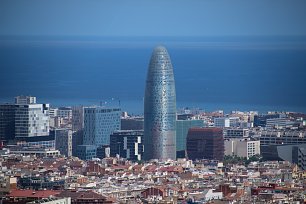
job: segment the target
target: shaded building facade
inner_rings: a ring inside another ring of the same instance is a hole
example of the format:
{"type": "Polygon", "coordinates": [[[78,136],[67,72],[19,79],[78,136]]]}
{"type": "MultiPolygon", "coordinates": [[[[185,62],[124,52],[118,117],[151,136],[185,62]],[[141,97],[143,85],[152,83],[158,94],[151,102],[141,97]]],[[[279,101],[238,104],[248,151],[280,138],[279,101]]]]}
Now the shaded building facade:
{"type": "Polygon", "coordinates": [[[190,128],[188,132],[187,139],[187,154],[188,158],[193,160],[200,159],[222,160],[223,160],[224,154],[224,147],[223,130],[220,128],[190,128]]]}
{"type": "Polygon", "coordinates": [[[88,107],[84,108],[84,127],[83,140],[83,144],[88,145],[94,145],[98,147],[98,146],[103,145],[108,145],[110,142],[110,136],[114,131],[122,129],[121,128],[121,122],[120,118],[121,114],[121,109],[117,108],[108,108],[97,106],[93,107],[88,107]]]}
{"type": "Polygon", "coordinates": [[[3,141],[13,140],[15,137],[15,105],[13,104],[1,104],[0,107],[0,140],[3,141]]]}
{"type": "Polygon", "coordinates": [[[114,157],[118,155],[123,158],[125,158],[131,160],[142,160],[144,148],[143,141],[143,131],[124,130],[126,131],[122,131],[114,132],[110,137],[110,156],[114,157]]]}
{"type": "Polygon", "coordinates": [[[144,102],[144,138],[145,147],[144,158],[145,160],[154,159],[176,159],[176,96],[173,69],[170,58],[165,47],[159,46],[154,49],[150,62],[147,75],[144,102]]]}

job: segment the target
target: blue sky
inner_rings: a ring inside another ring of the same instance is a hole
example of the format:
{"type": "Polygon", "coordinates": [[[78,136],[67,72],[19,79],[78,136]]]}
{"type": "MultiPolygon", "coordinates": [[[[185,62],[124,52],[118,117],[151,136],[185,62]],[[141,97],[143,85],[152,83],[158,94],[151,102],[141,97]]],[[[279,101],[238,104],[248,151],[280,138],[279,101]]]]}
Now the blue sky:
{"type": "Polygon", "coordinates": [[[54,0],[50,1],[40,0],[28,0],[24,1],[0,0],[0,35],[80,35],[109,36],[194,36],[259,35],[306,35],[306,1],[302,0],[258,0],[254,1],[236,0],[232,1],[176,0],[178,1],[162,0],[147,1],[139,0],[128,1],[110,0],[54,0]]]}

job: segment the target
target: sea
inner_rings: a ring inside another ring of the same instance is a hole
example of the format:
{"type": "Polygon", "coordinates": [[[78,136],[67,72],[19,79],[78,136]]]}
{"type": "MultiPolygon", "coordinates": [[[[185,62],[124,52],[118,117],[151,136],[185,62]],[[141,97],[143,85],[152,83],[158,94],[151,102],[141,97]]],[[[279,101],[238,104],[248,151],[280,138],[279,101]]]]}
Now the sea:
{"type": "Polygon", "coordinates": [[[16,95],[29,95],[36,96],[39,103],[48,103],[52,106],[99,105],[115,107],[120,106],[122,110],[134,115],[143,115],[143,101],[146,76],[151,54],[155,46],[162,45],[166,47],[170,55],[174,71],[178,109],[188,108],[206,111],[223,110],[227,112],[234,110],[246,111],[250,110],[262,112],[271,111],[283,111],[306,112],[306,38],[299,36],[255,36],[183,37],[178,38],[166,37],[113,37],[79,36],[1,36],[0,40],[0,103],[13,102],[16,95]]]}

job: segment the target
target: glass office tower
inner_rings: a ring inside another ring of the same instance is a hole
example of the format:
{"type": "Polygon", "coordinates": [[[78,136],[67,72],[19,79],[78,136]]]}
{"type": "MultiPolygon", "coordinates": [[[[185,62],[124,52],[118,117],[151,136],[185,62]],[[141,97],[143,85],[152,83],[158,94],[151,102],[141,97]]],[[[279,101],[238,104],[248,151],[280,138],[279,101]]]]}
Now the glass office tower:
{"type": "Polygon", "coordinates": [[[144,105],[144,159],[148,160],[151,159],[176,159],[176,96],[173,69],[170,58],[165,47],[159,46],[154,49],[150,62],[147,75],[145,94],[144,105]]]}

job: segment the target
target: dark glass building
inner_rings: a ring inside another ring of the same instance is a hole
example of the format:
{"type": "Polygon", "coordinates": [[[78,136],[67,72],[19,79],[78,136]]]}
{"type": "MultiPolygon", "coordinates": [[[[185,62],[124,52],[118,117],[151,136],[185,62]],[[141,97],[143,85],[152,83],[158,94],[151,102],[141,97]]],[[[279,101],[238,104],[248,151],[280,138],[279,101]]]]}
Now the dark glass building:
{"type": "Polygon", "coordinates": [[[176,96],[173,69],[170,58],[165,47],[159,46],[154,49],[150,62],[148,70],[146,83],[144,103],[144,141],[145,147],[144,156],[145,160],[154,159],[176,159],[176,96]]]}
{"type": "Polygon", "coordinates": [[[187,154],[188,158],[194,160],[198,159],[223,160],[224,154],[224,147],[223,130],[220,128],[190,128],[188,132],[187,139],[187,154]]]}
{"type": "Polygon", "coordinates": [[[0,140],[4,141],[13,140],[15,137],[15,105],[11,104],[1,104],[0,107],[0,140]]]}
{"type": "Polygon", "coordinates": [[[118,131],[111,134],[110,139],[110,156],[112,157],[116,157],[114,156],[118,155],[122,158],[126,158],[127,159],[136,161],[137,160],[142,160],[144,147],[143,146],[143,131],[135,130],[121,130],[123,131],[118,131]]]}

